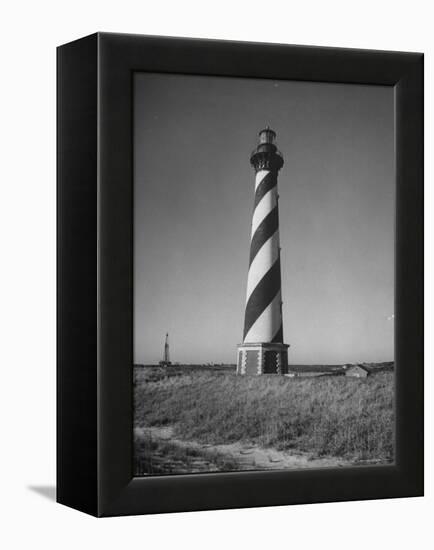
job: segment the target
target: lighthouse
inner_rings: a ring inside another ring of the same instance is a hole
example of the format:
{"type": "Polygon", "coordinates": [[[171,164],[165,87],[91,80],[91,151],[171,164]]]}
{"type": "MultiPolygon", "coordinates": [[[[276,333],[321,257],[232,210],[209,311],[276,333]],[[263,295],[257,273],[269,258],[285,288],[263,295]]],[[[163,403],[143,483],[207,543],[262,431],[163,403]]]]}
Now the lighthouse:
{"type": "Polygon", "coordinates": [[[164,347],[163,360],[159,362],[160,366],[164,366],[166,367],[171,365],[169,350],[169,336],[167,332],[166,335],[164,347]]]}
{"type": "Polygon", "coordinates": [[[259,141],[249,160],[255,171],[255,183],[254,204],[251,227],[250,250],[243,337],[243,343],[238,345],[237,373],[242,375],[283,374],[288,373],[288,361],[287,352],[289,345],[283,343],[281,276],[278,200],[277,180],[279,171],[284,163],[282,155],[277,149],[275,142],[276,133],[268,127],[259,132],[259,141]]]}

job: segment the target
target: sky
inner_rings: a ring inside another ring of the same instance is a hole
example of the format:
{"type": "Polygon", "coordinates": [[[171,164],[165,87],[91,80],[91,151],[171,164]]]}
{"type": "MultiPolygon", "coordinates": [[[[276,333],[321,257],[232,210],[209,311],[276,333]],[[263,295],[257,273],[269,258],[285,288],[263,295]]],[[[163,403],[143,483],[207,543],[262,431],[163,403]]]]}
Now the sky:
{"type": "Polygon", "coordinates": [[[268,125],[277,132],[276,143],[286,161],[278,176],[279,194],[284,343],[289,344],[289,364],[335,364],[394,360],[394,254],[395,198],[394,97],[393,87],[143,73],[134,73],[134,363],[150,364],[162,359],[165,334],[169,333],[172,361],[184,363],[235,363],[237,346],[242,340],[250,239],[250,227],[254,195],[254,171],[248,162],[260,129],[268,125]]]}

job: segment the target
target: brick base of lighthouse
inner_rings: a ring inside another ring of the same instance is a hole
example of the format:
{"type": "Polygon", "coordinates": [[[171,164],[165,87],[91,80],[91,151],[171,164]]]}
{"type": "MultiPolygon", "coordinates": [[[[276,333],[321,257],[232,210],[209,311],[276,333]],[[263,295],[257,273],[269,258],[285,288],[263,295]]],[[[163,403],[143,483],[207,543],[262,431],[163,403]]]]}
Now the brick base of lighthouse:
{"type": "Polygon", "coordinates": [[[275,374],[282,375],[288,373],[288,351],[289,345],[280,343],[244,343],[238,345],[237,374],[244,375],[252,375],[275,374]]]}

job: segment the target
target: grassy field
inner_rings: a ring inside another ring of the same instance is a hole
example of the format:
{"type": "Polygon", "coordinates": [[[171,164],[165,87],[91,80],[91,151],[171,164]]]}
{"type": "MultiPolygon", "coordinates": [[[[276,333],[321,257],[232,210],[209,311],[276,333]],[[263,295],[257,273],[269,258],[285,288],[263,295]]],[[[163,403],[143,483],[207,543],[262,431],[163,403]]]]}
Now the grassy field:
{"type": "Polygon", "coordinates": [[[331,456],[344,458],[356,462],[389,462],[393,460],[393,372],[378,373],[363,380],[339,377],[305,378],[289,378],[276,376],[244,377],[228,372],[199,371],[167,376],[164,370],[141,369],[136,375],[135,392],[135,427],[156,426],[173,426],[174,436],[180,439],[199,441],[208,444],[218,444],[244,442],[276,449],[310,453],[314,457],[331,456]]]}

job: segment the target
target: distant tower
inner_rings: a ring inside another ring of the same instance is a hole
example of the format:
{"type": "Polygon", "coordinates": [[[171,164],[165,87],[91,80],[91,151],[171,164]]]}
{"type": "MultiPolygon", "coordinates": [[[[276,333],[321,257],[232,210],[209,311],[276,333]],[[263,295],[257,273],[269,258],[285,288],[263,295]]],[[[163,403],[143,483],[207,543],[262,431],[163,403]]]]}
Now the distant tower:
{"type": "Polygon", "coordinates": [[[283,157],[274,144],[276,133],[268,127],[259,133],[259,142],[249,161],[255,169],[255,195],[251,231],[250,256],[248,276],[243,343],[238,345],[237,374],[284,374],[288,372],[287,346],[283,342],[280,253],[277,180],[279,171],[284,164],[283,157]]]}
{"type": "Polygon", "coordinates": [[[163,360],[161,362],[160,360],[160,365],[164,366],[168,366],[171,365],[169,351],[169,340],[168,333],[166,333],[166,336],[164,348],[163,360]]]}

